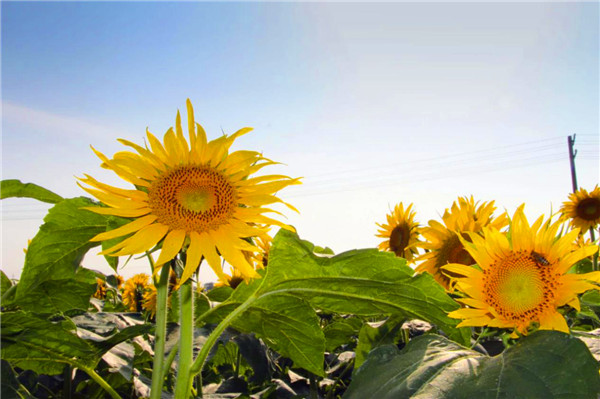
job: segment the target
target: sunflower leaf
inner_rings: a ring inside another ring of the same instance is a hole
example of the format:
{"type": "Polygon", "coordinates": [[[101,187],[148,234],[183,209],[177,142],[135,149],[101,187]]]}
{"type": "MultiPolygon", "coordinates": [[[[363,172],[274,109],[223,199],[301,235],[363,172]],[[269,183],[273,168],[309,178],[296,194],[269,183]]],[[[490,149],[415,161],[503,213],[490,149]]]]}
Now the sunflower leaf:
{"type": "MultiPolygon", "coordinates": [[[[63,200],[52,207],[44,219],[44,223],[30,244],[25,259],[25,263],[17,289],[15,300],[19,303],[31,304],[29,298],[35,290],[42,290],[42,296],[47,289],[43,286],[45,282],[55,281],[49,285],[59,287],[58,281],[73,280],[81,261],[86,253],[93,247],[100,244],[88,241],[94,236],[106,230],[107,222],[107,217],[80,208],[87,206],[96,205],[92,200],[82,197],[63,200]]],[[[38,305],[30,310],[39,311],[38,305]]],[[[69,291],[65,289],[63,295],[69,295],[69,291]]]]}
{"type": "Polygon", "coordinates": [[[499,356],[490,357],[466,348],[438,335],[426,335],[415,338],[401,351],[394,345],[381,346],[372,351],[363,365],[357,370],[345,395],[345,399],[372,397],[384,399],[401,397],[422,398],[518,398],[530,397],[549,398],[596,398],[600,390],[600,379],[596,362],[584,344],[576,338],[557,331],[538,331],[507,350],[499,356]]]}
{"type": "Polygon", "coordinates": [[[65,365],[69,364],[78,367],[83,366],[93,368],[99,360],[96,349],[87,341],[77,336],[75,332],[75,326],[69,319],[53,322],[25,312],[18,311],[2,313],[2,321],[0,329],[1,351],[1,358],[11,363],[12,367],[18,367],[22,369],[31,370],[39,374],[55,375],[63,372],[65,365]]]}
{"type": "Polygon", "coordinates": [[[398,334],[403,324],[403,320],[399,318],[391,318],[382,323],[377,323],[380,325],[373,326],[368,323],[364,324],[359,333],[359,337],[358,344],[356,348],[355,369],[357,369],[366,359],[370,351],[374,348],[388,344],[397,344],[398,338],[398,334]]]}
{"type": "Polygon", "coordinates": [[[2,180],[0,183],[0,199],[20,197],[30,198],[49,203],[58,203],[64,200],[62,197],[42,187],[32,183],[22,183],[21,181],[14,179],[2,180]]]}

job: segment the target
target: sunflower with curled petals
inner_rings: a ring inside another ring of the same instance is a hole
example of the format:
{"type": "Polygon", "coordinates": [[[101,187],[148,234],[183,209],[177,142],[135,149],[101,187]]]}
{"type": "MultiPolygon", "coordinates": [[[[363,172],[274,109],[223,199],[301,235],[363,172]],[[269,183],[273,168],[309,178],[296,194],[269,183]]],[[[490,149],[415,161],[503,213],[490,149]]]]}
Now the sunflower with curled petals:
{"type": "Polygon", "coordinates": [[[255,151],[228,151],[234,140],[253,129],[244,128],[229,136],[225,135],[211,141],[207,140],[204,129],[194,121],[193,107],[187,100],[189,142],[184,136],[179,111],[177,115],[175,128],[167,131],[162,142],[148,131],[146,135],[151,148],[143,147],[121,138],[121,143],[135,150],[119,152],[111,159],[91,147],[102,161],[102,166],[113,171],[124,180],[134,185],[135,189],[117,188],[100,182],[88,175],[80,179],[82,188],[107,206],[85,208],[97,213],[132,218],[131,223],[93,237],[91,241],[101,241],[128,236],[119,243],[101,252],[102,255],[118,256],[140,254],[160,246],[161,251],[155,266],[155,271],[182,251],[186,252],[186,261],[180,284],[191,278],[203,257],[218,276],[224,276],[221,266],[221,257],[240,272],[245,279],[257,277],[257,273],[243,255],[243,251],[259,251],[256,247],[243,238],[257,237],[266,232],[265,225],[276,225],[293,231],[293,228],[264,214],[271,212],[280,213],[263,206],[281,202],[296,212],[296,209],[273,194],[300,181],[281,175],[251,176],[266,166],[276,164],[255,151]]]}
{"type": "Polygon", "coordinates": [[[417,253],[418,238],[420,233],[418,223],[415,222],[415,212],[411,209],[414,204],[410,204],[405,210],[403,203],[399,203],[394,208],[387,216],[387,224],[376,224],[381,228],[375,236],[385,239],[378,245],[378,249],[385,251],[394,252],[396,256],[401,257],[411,262],[417,253]]]}
{"type": "Polygon", "coordinates": [[[572,227],[580,228],[580,231],[583,233],[587,230],[597,227],[600,223],[600,187],[597,186],[590,192],[582,188],[569,195],[569,201],[564,202],[560,210],[561,214],[562,221],[569,221],[572,227]]]}
{"type": "Polygon", "coordinates": [[[469,240],[469,232],[480,234],[485,226],[491,226],[499,230],[508,224],[506,213],[494,218],[493,213],[495,209],[494,201],[481,203],[481,205],[472,197],[462,197],[455,201],[450,210],[446,209],[442,218],[443,223],[431,220],[428,225],[421,229],[421,233],[426,240],[418,245],[428,251],[415,260],[420,263],[416,268],[416,272],[429,272],[437,282],[447,290],[451,290],[451,280],[448,272],[442,273],[442,267],[449,263],[457,263],[470,266],[476,262],[464,247],[461,238],[469,240]]]}
{"type": "Polygon", "coordinates": [[[586,245],[574,251],[572,242],[579,233],[577,228],[557,239],[557,234],[561,221],[552,223],[539,218],[530,226],[521,207],[515,212],[508,235],[492,227],[484,227],[483,234],[469,233],[470,240],[459,237],[467,251],[475,260],[479,268],[456,264],[448,264],[442,268],[457,276],[455,288],[467,296],[457,300],[467,307],[448,313],[450,318],[464,319],[458,326],[485,326],[514,329],[514,333],[526,334],[534,322],[541,329],[562,331],[568,333],[569,329],[565,319],[556,309],[566,304],[580,311],[580,303],[577,295],[591,289],[600,289],[600,271],[583,274],[567,273],[574,264],[599,250],[596,245],[586,245]]]}
{"type": "Polygon", "coordinates": [[[151,285],[148,283],[150,276],[144,273],[139,273],[125,281],[122,296],[122,300],[125,307],[132,312],[141,312],[144,308],[144,298],[147,292],[151,289],[151,285]]]}

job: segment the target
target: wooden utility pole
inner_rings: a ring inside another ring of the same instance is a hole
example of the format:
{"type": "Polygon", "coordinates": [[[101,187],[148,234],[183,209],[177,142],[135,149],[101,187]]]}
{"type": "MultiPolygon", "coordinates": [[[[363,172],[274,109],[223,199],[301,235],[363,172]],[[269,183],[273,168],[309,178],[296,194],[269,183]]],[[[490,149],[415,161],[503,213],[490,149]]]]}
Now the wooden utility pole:
{"type": "Polygon", "coordinates": [[[571,174],[572,182],[572,189],[573,193],[577,191],[578,188],[577,183],[575,167],[575,156],[577,155],[577,151],[574,148],[575,139],[576,135],[575,134],[572,136],[568,136],[569,157],[570,163],[571,174]]]}

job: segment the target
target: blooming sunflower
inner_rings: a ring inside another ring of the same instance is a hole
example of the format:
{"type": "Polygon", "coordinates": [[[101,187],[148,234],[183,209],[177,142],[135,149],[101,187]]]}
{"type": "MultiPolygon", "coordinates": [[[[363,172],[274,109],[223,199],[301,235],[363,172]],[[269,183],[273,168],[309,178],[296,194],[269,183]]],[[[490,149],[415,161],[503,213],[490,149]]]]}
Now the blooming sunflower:
{"type": "Polygon", "coordinates": [[[471,198],[464,197],[458,198],[458,202],[454,202],[450,210],[446,209],[442,218],[444,224],[431,220],[426,227],[421,228],[421,233],[426,241],[420,242],[419,246],[430,251],[420,255],[416,261],[422,262],[416,268],[416,272],[428,272],[433,275],[436,281],[446,289],[450,289],[450,279],[446,273],[442,273],[441,267],[449,263],[458,263],[470,266],[476,262],[465,249],[461,241],[460,237],[468,239],[468,232],[480,233],[485,226],[492,226],[499,230],[508,224],[505,213],[494,219],[493,214],[495,208],[494,201],[485,202],[480,205],[471,198]]]}
{"type": "Polygon", "coordinates": [[[97,289],[96,291],[93,295],[94,298],[101,299],[101,300],[106,298],[106,295],[107,289],[105,281],[99,278],[96,278],[97,285],[97,289]]]}
{"type": "Polygon", "coordinates": [[[143,303],[146,292],[150,289],[148,282],[150,276],[144,273],[140,273],[135,275],[126,281],[123,291],[122,297],[123,303],[128,310],[135,312],[140,312],[144,308],[143,303]]]}
{"type": "Polygon", "coordinates": [[[582,188],[569,195],[569,201],[564,202],[561,208],[561,220],[570,220],[572,226],[581,229],[582,232],[589,229],[594,228],[600,224],[600,187],[597,185],[594,190],[588,193],[587,190],[582,188]]]}
{"type": "Polygon", "coordinates": [[[411,210],[413,204],[410,204],[405,210],[402,202],[395,206],[393,211],[387,215],[387,224],[383,224],[375,223],[381,228],[375,236],[386,239],[378,245],[378,250],[395,252],[396,256],[404,258],[408,261],[412,261],[417,251],[418,238],[420,233],[418,225],[414,220],[415,216],[415,212],[411,210]]]}
{"type": "Polygon", "coordinates": [[[121,242],[101,252],[102,255],[122,256],[143,253],[159,244],[162,248],[154,270],[172,259],[182,250],[186,252],[186,262],[181,279],[181,284],[191,277],[204,257],[218,276],[222,276],[221,256],[247,279],[258,276],[241,251],[259,251],[256,247],[242,238],[259,236],[267,231],[263,225],[276,225],[293,231],[292,227],[265,215],[270,212],[280,213],[262,206],[281,202],[296,212],[295,208],[276,197],[274,193],[289,185],[299,184],[299,180],[280,175],[250,176],[264,167],[275,163],[252,151],[238,151],[229,153],[229,149],[236,138],[253,130],[244,128],[229,136],[225,135],[208,142],[203,128],[195,123],[192,104],[187,100],[189,144],[183,134],[180,114],[177,112],[175,132],[172,128],[166,132],[162,143],[147,130],[150,149],[120,138],[121,143],[136,150],[119,152],[111,159],[91,147],[103,162],[102,166],[113,171],[124,180],[135,185],[135,189],[117,188],[100,182],[88,175],[78,180],[92,187],[80,186],[108,206],[85,208],[97,213],[135,219],[124,226],[92,237],[92,241],[101,241],[126,236],[121,242]]]}
{"type": "Polygon", "coordinates": [[[156,311],[157,295],[157,291],[155,285],[149,285],[143,294],[142,299],[142,308],[150,313],[152,317],[155,315],[156,311]]]}
{"type": "Polygon", "coordinates": [[[479,268],[456,264],[445,265],[444,269],[456,275],[456,288],[468,296],[457,300],[468,307],[451,312],[448,317],[464,319],[458,326],[484,326],[510,328],[525,334],[533,321],[539,324],[539,328],[569,332],[566,321],[556,308],[567,304],[579,311],[580,305],[577,294],[600,287],[591,282],[600,282],[600,272],[581,274],[567,273],[575,263],[597,251],[597,246],[589,245],[573,251],[572,242],[579,232],[577,228],[559,238],[555,238],[561,222],[543,222],[543,216],[530,226],[521,207],[514,213],[509,234],[503,234],[493,227],[484,228],[482,237],[476,233],[469,233],[472,242],[460,237],[466,249],[475,260],[479,268]]]}
{"type": "Polygon", "coordinates": [[[219,277],[219,282],[215,283],[215,287],[229,286],[234,289],[244,280],[243,276],[237,269],[231,268],[231,275],[224,274],[224,278],[219,277]]]}

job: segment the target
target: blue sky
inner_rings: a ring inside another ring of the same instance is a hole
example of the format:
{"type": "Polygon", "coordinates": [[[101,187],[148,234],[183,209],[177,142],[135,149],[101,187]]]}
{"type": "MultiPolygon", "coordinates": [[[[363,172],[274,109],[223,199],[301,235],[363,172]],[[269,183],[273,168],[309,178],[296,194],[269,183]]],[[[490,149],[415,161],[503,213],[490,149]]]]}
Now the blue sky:
{"type": "MultiPolygon", "coordinates": [[[[237,147],[255,149],[286,165],[271,170],[305,178],[304,184],[280,193],[302,212],[289,218],[302,237],[338,251],[376,245],[376,225],[397,202],[414,203],[420,223],[436,218],[459,196],[473,194],[477,200],[493,200],[511,213],[523,201],[531,218],[558,208],[570,190],[566,137],[577,132],[579,185],[591,189],[599,180],[598,136],[599,128],[599,3],[250,3],[82,2],[72,3],[2,2],[2,177],[37,183],[65,196],[85,195],[76,185],[73,176],[88,173],[118,185],[119,181],[100,168],[89,144],[110,155],[122,149],[115,139],[122,137],[141,143],[146,126],[159,135],[173,125],[176,109],[184,109],[186,97],[192,99],[197,117],[211,137],[249,125],[256,131],[238,140],[237,147]]],[[[23,261],[22,249],[40,224],[46,207],[30,200],[3,200],[2,270],[17,278],[23,261]]],[[[86,258],[86,263],[107,272],[100,258],[86,258]]],[[[127,275],[146,270],[142,264],[122,271],[127,275]]]]}

